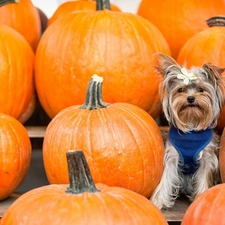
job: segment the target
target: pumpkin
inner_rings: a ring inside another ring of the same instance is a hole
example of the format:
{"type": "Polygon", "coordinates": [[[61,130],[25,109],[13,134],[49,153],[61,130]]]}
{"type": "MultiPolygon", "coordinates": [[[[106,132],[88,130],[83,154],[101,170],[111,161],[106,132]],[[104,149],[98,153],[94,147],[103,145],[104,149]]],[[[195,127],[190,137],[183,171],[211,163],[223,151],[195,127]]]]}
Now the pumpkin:
{"type": "Polygon", "coordinates": [[[225,219],[224,215],[225,207],[225,184],[219,184],[209,189],[202,194],[189,206],[184,215],[181,225],[221,225],[225,224],[225,219]]]}
{"type": "MultiPolygon", "coordinates": [[[[170,55],[169,47],[164,38],[157,28],[146,20],[136,15],[129,13],[117,12],[104,9],[95,11],[84,11],[77,13],[72,13],[56,21],[49,27],[42,36],[37,49],[35,61],[35,79],[37,94],[44,109],[50,118],[52,118],[63,109],[72,105],[83,103],[87,84],[91,75],[96,73],[105,78],[105,85],[103,91],[105,100],[112,103],[119,102],[124,102],[136,105],[147,111],[154,118],[158,117],[161,111],[161,104],[158,93],[159,82],[163,79],[155,73],[155,64],[153,54],[159,51],[170,55]]],[[[97,8],[101,6],[101,0],[97,0],[97,8]]]]}
{"type": "Polygon", "coordinates": [[[24,194],[20,197],[7,209],[2,218],[2,224],[19,225],[30,225],[35,223],[39,225],[54,224],[54,225],[69,224],[77,224],[82,225],[93,224],[104,225],[102,224],[133,225],[141,224],[144,225],[167,225],[165,218],[161,212],[148,200],[142,196],[125,189],[117,187],[110,187],[100,184],[94,184],[92,177],[83,153],[82,151],[69,151],[67,154],[68,165],[70,181],[70,185],[49,185],[34,189],[24,194]]]}
{"type": "MultiPolygon", "coordinates": [[[[69,13],[74,12],[81,10],[95,10],[96,8],[96,2],[94,1],[67,1],[69,2],[65,2],[59,6],[48,21],[48,26],[54,22],[57,19],[61,18],[69,13]]],[[[111,10],[114,11],[122,11],[115,5],[111,4],[111,10]]]]}
{"type": "Polygon", "coordinates": [[[41,33],[41,24],[38,9],[33,5],[31,0],[18,0],[20,1],[16,4],[9,4],[5,5],[0,8],[0,24],[4,24],[11,27],[20,33],[27,41],[31,46],[33,50],[36,50],[37,45],[39,41],[41,33]]]}
{"type": "Polygon", "coordinates": [[[44,165],[47,177],[50,183],[55,184],[68,183],[67,164],[64,155],[68,149],[83,149],[91,170],[95,182],[99,183],[103,183],[110,186],[118,186],[129,189],[149,198],[159,182],[163,171],[163,164],[164,146],[160,130],[156,123],[148,113],[138,107],[128,103],[120,103],[108,104],[103,102],[101,90],[103,81],[102,77],[95,75],[91,79],[87,92],[85,103],[82,105],[77,105],[66,108],[57,114],[48,125],[46,131],[43,143],[43,157],[44,165]]]}
{"type": "MultiPolygon", "coordinates": [[[[225,28],[225,21],[224,17],[220,16],[210,18],[206,21],[209,27],[190,38],[181,49],[178,55],[177,62],[180,64],[186,64],[187,67],[198,66],[202,66],[204,63],[209,62],[213,63],[221,67],[225,67],[225,28]]],[[[223,106],[221,114],[218,120],[217,130],[221,134],[225,124],[225,109],[223,106]]]]}
{"type": "Polygon", "coordinates": [[[0,113],[0,134],[1,138],[0,147],[0,175],[1,179],[0,186],[0,200],[4,199],[11,195],[20,185],[23,181],[29,169],[30,162],[31,158],[31,145],[29,137],[27,132],[23,125],[19,121],[12,117],[8,115],[0,113]]]}
{"type": "Polygon", "coordinates": [[[1,88],[0,91],[0,112],[10,115],[14,117],[19,120],[23,123],[31,116],[34,110],[36,101],[35,96],[33,72],[34,66],[34,54],[31,48],[28,43],[23,36],[13,29],[9,27],[4,25],[0,25],[0,55],[1,61],[0,72],[1,76],[0,83],[1,88]]]}
{"type": "Polygon", "coordinates": [[[137,14],[147,19],[152,23],[157,26],[162,33],[166,39],[170,47],[172,53],[172,57],[176,59],[179,52],[182,46],[193,36],[199,32],[207,28],[207,23],[206,25],[205,20],[213,16],[220,15],[224,14],[225,8],[225,2],[222,0],[197,0],[185,0],[187,1],[179,0],[165,0],[161,1],[147,0],[142,0],[137,11],[137,14]]]}

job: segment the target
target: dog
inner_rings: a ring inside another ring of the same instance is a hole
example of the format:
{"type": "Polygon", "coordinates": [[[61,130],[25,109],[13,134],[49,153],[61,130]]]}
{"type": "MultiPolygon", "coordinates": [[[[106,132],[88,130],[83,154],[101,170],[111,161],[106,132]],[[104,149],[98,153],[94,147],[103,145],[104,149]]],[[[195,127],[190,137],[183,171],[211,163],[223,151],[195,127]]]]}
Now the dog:
{"type": "Polygon", "coordinates": [[[165,143],[164,170],[160,182],[151,197],[151,201],[160,209],[170,208],[174,205],[177,198],[181,194],[185,195],[192,201],[203,192],[219,182],[219,166],[218,155],[220,138],[218,134],[214,131],[225,99],[224,88],[224,82],[222,76],[225,69],[210,63],[206,63],[201,67],[193,67],[189,69],[182,67],[171,57],[161,53],[156,54],[158,64],[156,68],[160,75],[162,75],[163,79],[159,87],[159,91],[162,103],[163,112],[170,127],[165,143]]]}

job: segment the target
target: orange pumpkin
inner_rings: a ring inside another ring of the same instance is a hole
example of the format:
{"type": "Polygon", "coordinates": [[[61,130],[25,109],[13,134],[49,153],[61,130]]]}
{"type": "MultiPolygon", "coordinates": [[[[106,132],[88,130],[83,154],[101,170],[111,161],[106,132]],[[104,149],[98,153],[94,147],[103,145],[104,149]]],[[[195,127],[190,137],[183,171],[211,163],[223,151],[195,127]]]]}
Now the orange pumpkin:
{"type": "MultiPolygon", "coordinates": [[[[222,17],[214,17],[207,20],[209,27],[190,38],[181,49],[178,55],[177,62],[180,64],[185,64],[189,67],[196,66],[202,66],[204,63],[209,62],[213,63],[221,67],[225,67],[225,28],[224,23],[225,25],[225,19],[222,17]]],[[[221,133],[225,125],[225,107],[223,107],[221,114],[218,120],[217,128],[219,133],[221,133]]]]}
{"type": "MultiPolygon", "coordinates": [[[[36,88],[38,96],[43,107],[47,114],[52,118],[63,109],[74,104],[83,104],[87,84],[91,75],[96,73],[105,78],[105,84],[103,91],[105,100],[112,103],[117,102],[127,102],[138,106],[150,113],[153,118],[157,117],[161,111],[161,103],[158,94],[158,87],[162,77],[155,75],[153,54],[159,51],[170,55],[168,45],[163,37],[156,27],[146,20],[136,15],[130,13],[116,12],[105,9],[94,11],[84,11],[77,13],[72,13],[56,21],[46,30],[41,39],[36,53],[35,72],[36,88]]],[[[99,0],[96,4],[101,4],[99,0]]]]}
{"type": "Polygon", "coordinates": [[[34,54],[31,48],[25,39],[18,32],[13,29],[9,27],[4,25],[0,25],[0,55],[1,61],[0,72],[1,76],[0,83],[0,112],[10,115],[14,117],[24,123],[31,115],[35,107],[35,95],[33,75],[34,63],[34,54]]]}
{"type": "Polygon", "coordinates": [[[5,5],[0,8],[0,24],[4,24],[9,26],[13,28],[21,34],[28,42],[31,46],[33,50],[36,50],[37,45],[39,41],[41,33],[41,24],[38,9],[34,7],[31,0],[18,0],[20,1],[16,4],[9,4],[5,5]]]}
{"type": "Polygon", "coordinates": [[[102,78],[94,75],[90,82],[86,98],[85,104],[68,107],[57,114],[49,124],[46,131],[43,144],[43,156],[45,169],[49,182],[53,184],[68,183],[67,166],[66,160],[64,156],[68,149],[83,149],[95,181],[106,184],[110,186],[119,186],[129,189],[149,198],[160,181],[163,169],[163,163],[164,147],[162,137],[159,128],[156,123],[148,113],[136,106],[126,103],[121,103],[107,104],[102,101],[101,92],[102,78]]]}
{"type": "Polygon", "coordinates": [[[225,209],[225,184],[220,184],[211,188],[206,191],[201,195],[190,205],[185,214],[182,221],[181,225],[221,225],[225,224],[225,219],[224,215],[225,209]]]}
{"type": "Polygon", "coordinates": [[[31,157],[31,145],[29,137],[27,132],[23,125],[19,121],[12,117],[8,115],[0,113],[0,134],[1,138],[0,147],[0,175],[1,179],[0,186],[0,200],[4,199],[11,195],[19,186],[21,184],[27,173],[29,168],[31,157]]]}
{"type": "Polygon", "coordinates": [[[170,47],[172,54],[173,58],[177,58],[178,53],[183,45],[193,36],[202,30],[206,29],[207,27],[205,20],[213,16],[220,15],[224,14],[225,10],[225,2],[222,0],[184,0],[165,0],[161,1],[149,0],[142,0],[140,4],[138,9],[137,14],[147,19],[152,23],[157,26],[162,33],[166,39],[170,47]]]}
{"type": "Polygon", "coordinates": [[[81,225],[94,224],[102,225],[106,224],[127,225],[135,225],[139,224],[144,225],[168,225],[162,213],[148,200],[142,196],[125,189],[117,187],[110,187],[100,184],[95,185],[92,178],[86,161],[82,152],[80,151],[68,151],[67,156],[70,180],[70,185],[49,185],[34,189],[24,194],[11,205],[4,214],[2,218],[2,224],[19,225],[33,225],[35,220],[36,224],[41,225],[52,224],[56,225],[69,224],[77,224],[81,225]]]}
{"type": "MultiPolygon", "coordinates": [[[[61,18],[69,13],[76,12],[82,10],[95,10],[96,8],[96,2],[94,1],[68,1],[70,2],[66,2],[60,5],[56,10],[48,21],[48,26],[51,24],[57,19],[61,18]]],[[[114,11],[122,11],[115,5],[111,4],[111,10],[114,11]]]]}

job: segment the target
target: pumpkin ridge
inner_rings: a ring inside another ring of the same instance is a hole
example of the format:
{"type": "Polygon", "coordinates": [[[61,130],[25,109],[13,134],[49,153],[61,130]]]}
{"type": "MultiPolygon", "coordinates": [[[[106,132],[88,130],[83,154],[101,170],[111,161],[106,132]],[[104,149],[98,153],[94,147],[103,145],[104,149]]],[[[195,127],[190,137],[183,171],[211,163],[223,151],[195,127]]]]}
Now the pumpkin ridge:
{"type": "MultiPolygon", "coordinates": [[[[154,149],[157,148],[156,143],[155,141],[151,141],[151,140],[155,140],[156,136],[154,137],[153,137],[151,130],[159,129],[157,125],[153,126],[153,123],[148,123],[151,125],[152,129],[151,129],[147,127],[142,119],[143,118],[137,115],[139,114],[132,112],[134,111],[128,111],[127,108],[122,105],[121,107],[120,105],[120,110],[123,110],[132,115],[132,117],[137,118],[136,123],[138,122],[141,128],[142,126],[143,130],[148,130],[149,132],[147,133],[151,136],[149,137],[145,132],[146,139],[148,140],[149,146],[154,149]],[[153,146],[155,147],[152,147],[153,146]]],[[[152,156],[154,159],[154,163],[156,166],[156,158],[157,158],[155,154],[154,153],[156,152],[151,152],[153,153],[152,156]]],[[[162,139],[161,138],[161,134],[159,130],[159,134],[158,138],[162,139]]],[[[142,153],[141,155],[143,159],[142,161],[144,162],[144,157],[142,153]]],[[[143,112],[147,115],[153,120],[146,112],[143,112]]],[[[163,140],[161,140],[162,146],[163,149],[163,140]]],[[[139,149],[140,151],[140,148],[139,149]]]]}
{"type": "MultiPolygon", "coordinates": [[[[122,138],[117,134],[117,130],[116,125],[117,127],[118,122],[114,123],[113,121],[118,121],[118,117],[119,118],[121,122],[119,123],[121,127],[123,122],[124,126],[123,127],[122,129],[124,130],[125,129],[124,127],[126,127],[126,130],[129,130],[129,133],[133,136],[129,128],[123,117],[118,113],[117,109],[114,104],[113,106],[109,106],[104,112],[107,116],[106,115],[106,120],[109,125],[110,129],[108,129],[114,138],[113,138],[114,140],[113,141],[114,143],[119,141],[118,147],[118,151],[119,150],[117,154],[124,155],[126,152],[124,148],[124,143],[122,138]],[[114,119],[112,122],[112,118],[114,118],[114,119]],[[110,122],[110,123],[108,122],[109,120],[110,122]]],[[[119,173],[120,177],[119,175],[120,180],[117,182],[121,185],[119,186],[123,186],[121,180],[121,174],[123,171],[124,170],[120,170],[119,173]]],[[[128,177],[126,178],[132,177],[132,173],[131,175],[129,171],[126,175],[128,177]]],[[[129,178],[128,186],[130,187],[130,180],[129,178]]],[[[134,142],[136,142],[135,138],[134,137],[134,142]]],[[[117,164],[119,163],[115,163],[117,164]]],[[[118,166],[120,165],[116,165],[118,166]]]]}
{"type": "MultiPolygon", "coordinates": [[[[115,106],[117,105],[115,103],[114,106],[115,107],[116,108],[111,107],[109,108],[113,111],[112,115],[113,115],[117,114],[117,118],[118,116],[123,122],[130,134],[132,138],[134,143],[136,143],[136,145],[142,159],[141,161],[142,163],[143,172],[145,167],[144,164],[144,159],[143,155],[141,151],[140,143],[138,143],[136,139],[134,134],[133,127],[128,124],[127,122],[127,118],[125,118],[122,116],[120,115],[122,114],[117,111],[119,110],[123,112],[126,112],[129,116],[129,114],[133,114],[128,110],[126,109],[128,108],[123,107],[122,108],[120,104],[120,107],[116,107],[115,106]],[[124,110],[121,110],[122,109],[124,110]]],[[[146,177],[145,173],[142,173],[142,175],[143,179],[144,177],[143,181],[144,183],[146,179],[145,175],[146,177]]],[[[132,177],[132,174],[129,174],[129,177],[132,177]]],[[[143,183],[142,186],[144,186],[147,184],[143,183]]],[[[133,121],[129,121],[132,123],[133,125],[133,121]]],[[[129,186],[130,184],[130,178],[129,180],[129,186]]],[[[137,121],[134,122],[137,124],[137,121]]],[[[137,127],[134,128],[137,129],[137,127]]],[[[140,125],[139,121],[138,122],[140,125]]],[[[140,127],[142,127],[141,125],[140,127]]]]}

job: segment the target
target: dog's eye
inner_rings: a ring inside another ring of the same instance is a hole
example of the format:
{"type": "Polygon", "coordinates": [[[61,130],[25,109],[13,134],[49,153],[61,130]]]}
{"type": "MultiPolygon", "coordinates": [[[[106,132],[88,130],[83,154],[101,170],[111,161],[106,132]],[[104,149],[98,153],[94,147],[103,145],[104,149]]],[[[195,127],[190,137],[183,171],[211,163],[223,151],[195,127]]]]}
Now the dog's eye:
{"type": "Polygon", "coordinates": [[[178,91],[180,93],[185,91],[185,89],[183,88],[179,88],[178,91]]]}
{"type": "Polygon", "coordinates": [[[199,92],[203,92],[205,90],[203,88],[199,87],[198,87],[197,91],[199,92]]]}

